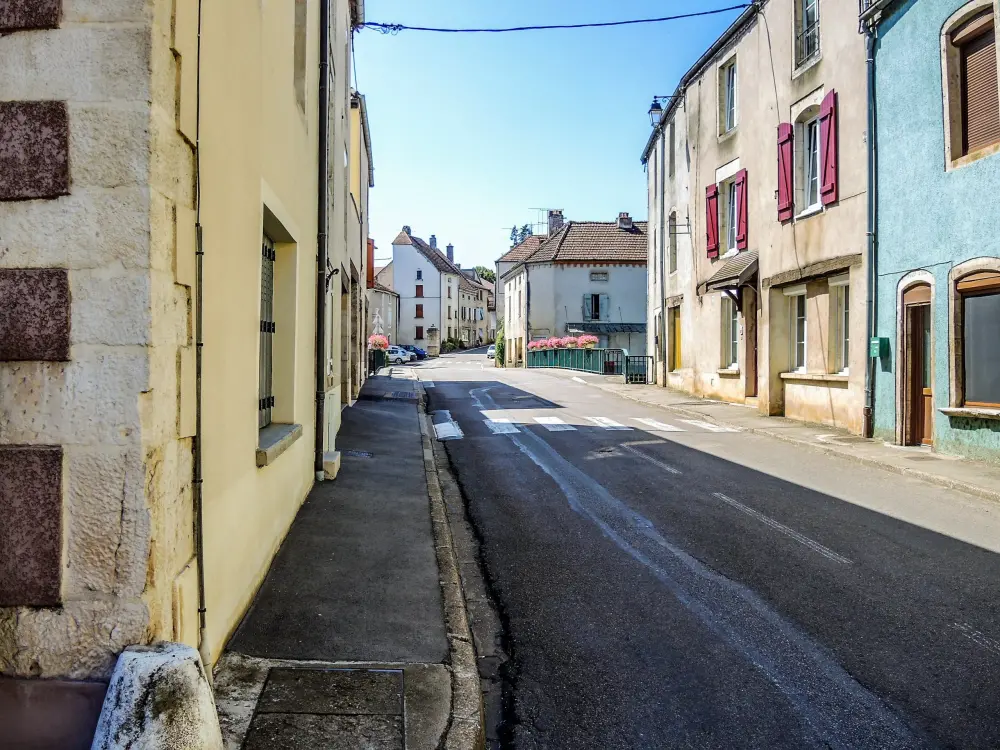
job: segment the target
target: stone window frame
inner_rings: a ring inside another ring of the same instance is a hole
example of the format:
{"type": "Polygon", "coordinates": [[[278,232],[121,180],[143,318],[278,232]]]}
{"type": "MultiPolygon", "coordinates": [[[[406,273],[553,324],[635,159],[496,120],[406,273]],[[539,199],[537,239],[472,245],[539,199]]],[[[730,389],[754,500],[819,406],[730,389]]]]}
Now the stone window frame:
{"type": "Polygon", "coordinates": [[[667,259],[667,267],[668,275],[672,276],[676,275],[679,269],[678,226],[678,208],[674,205],[668,214],[667,224],[668,228],[667,259]],[[673,226],[671,230],[671,222],[673,226]]]}
{"type": "Polygon", "coordinates": [[[930,366],[933,387],[934,359],[937,333],[934,323],[934,313],[937,296],[936,279],[931,272],[922,269],[909,272],[902,277],[897,284],[896,305],[896,338],[894,371],[895,381],[895,444],[904,446],[909,432],[906,418],[910,411],[906,408],[906,366],[907,358],[904,349],[906,343],[905,330],[906,323],[903,300],[906,292],[918,285],[926,285],[930,286],[931,334],[930,354],[931,360],[930,366]]]}
{"type": "Polygon", "coordinates": [[[740,78],[737,49],[733,49],[718,61],[717,68],[717,132],[719,140],[725,140],[737,131],[740,120],[739,105],[740,101],[739,92],[739,82],[740,78]],[[735,72],[733,88],[733,122],[731,127],[726,127],[726,114],[728,101],[727,92],[727,73],[731,67],[735,72]]]}
{"type": "Polygon", "coordinates": [[[741,316],[736,302],[727,294],[723,293],[720,297],[720,370],[728,372],[739,372],[740,364],[741,316]]]}
{"type": "MultiPolygon", "coordinates": [[[[945,171],[949,172],[975,162],[983,158],[1000,153],[1000,144],[994,144],[963,156],[962,151],[962,128],[961,124],[962,110],[960,90],[960,67],[959,50],[951,43],[950,36],[955,29],[977,14],[992,7],[994,14],[994,24],[1000,23],[1000,0],[970,0],[947,19],[942,27],[940,39],[945,158],[945,171]]],[[[1000,80],[1000,50],[998,50],[998,80],[1000,80]]]]}
{"type": "Polygon", "coordinates": [[[808,290],[806,282],[782,288],[782,292],[787,302],[787,311],[789,322],[788,335],[789,355],[788,372],[799,374],[808,372],[809,366],[809,337],[808,290]],[[803,350],[802,365],[798,364],[797,350],[798,346],[798,326],[798,312],[797,307],[799,298],[804,299],[804,313],[803,350]]]}
{"type": "Polygon", "coordinates": [[[850,375],[850,299],[851,287],[850,272],[828,277],[829,310],[830,318],[828,338],[830,342],[830,368],[831,374],[850,375]],[[845,311],[847,318],[845,322],[845,311]]]}
{"type": "Polygon", "coordinates": [[[949,315],[949,407],[955,409],[965,408],[964,378],[964,350],[962,294],[958,292],[958,283],[964,278],[972,274],[989,271],[1000,272],[1000,257],[980,257],[962,262],[952,267],[948,275],[949,315]]]}
{"type": "MultiPolygon", "coordinates": [[[[805,136],[806,126],[814,120],[818,122],[821,112],[822,103],[827,93],[824,87],[820,87],[795,103],[791,108],[790,114],[794,129],[793,204],[796,209],[794,221],[807,218],[825,211],[820,192],[817,192],[818,203],[805,207],[805,136]]],[[[822,187],[823,159],[822,144],[819,144],[819,170],[820,188],[822,187]]]]}

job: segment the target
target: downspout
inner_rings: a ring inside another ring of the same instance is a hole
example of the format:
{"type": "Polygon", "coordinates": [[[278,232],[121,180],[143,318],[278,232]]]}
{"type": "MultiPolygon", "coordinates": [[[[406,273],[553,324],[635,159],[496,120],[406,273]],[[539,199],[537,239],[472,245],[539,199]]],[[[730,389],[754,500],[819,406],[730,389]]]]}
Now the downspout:
{"type": "MultiPolygon", "coordinates": [[[[875,31],[870,25],[866,32],[867,68],[867,104],[868,136],[867,141],[868,175],[867,260],[868,273],[867,296],[867,321],[869,341],[876,336],[877,318],[875,305],[877,282],[877,181],[877,124],[875,62],[875,31]]],[[[875,381],[877,358],[867,355],[863,433],[865,437],[872,438],[874,433],[875,381]]]]}
{"type": "Polygon", "coordinates": [[[329,157],[329,70],[330,0],[320,0],[319,104],[318,109],[319,129],[317,189],[317,246],[316,317],[316,360],[315,364],[316,394],[315,417],[315,462],[314,467],[316,481],[323,481],[325,477],[324,460],[325,410],[326,386],[325,328],[328,255],[328,206],[329,190],[328,179],[329,157]]]}
{"type": "Polygon", "coordinates": [[[200,128],[201,122],[201,59],[202,37],[202,0],[198,1],[196,97],[195,162],[196,260],[195,343],[196,365],[196,418],[195,433],[192,443],[193,474],[192,485],[194,512],[194,537],[197,575],[199,636],[198,648],[207,678],[211,685],[212,677],[212,656],[207,635],[207,611],[205,577],[203,492],[202,400],[203,341],[203,264],[204,250],[201,214],[202,209],[200,128]]]}
{"type": "Polygon", "coordinates": [[[523,356],[524,367],[527,367],[527,346],[530,340],[530,293],[529,266],[526,262],[524,267],[525,273],[525,330],[523,356]]]}
{"type": "Polygon", "coordinates": [[[659,193],[660,197],[658,209],[659,217],[659,247],[656,251],[658,255],[660,288],[657,292],[660,311],[657,335],[659,342],[659,356],[663,369],[664,377],[662,386],[666,387],[668,366],[667,362],[666,317],[667,311],[665,307],[667,270],[664,262],[665,258],[664,248],[669,245],[670,240],[664,233],[669,225],[665,219],[665,190],[666,184],[665,165],[666,161],[665,154],[666,139],[662,131],[660,136],[659,193]]]}

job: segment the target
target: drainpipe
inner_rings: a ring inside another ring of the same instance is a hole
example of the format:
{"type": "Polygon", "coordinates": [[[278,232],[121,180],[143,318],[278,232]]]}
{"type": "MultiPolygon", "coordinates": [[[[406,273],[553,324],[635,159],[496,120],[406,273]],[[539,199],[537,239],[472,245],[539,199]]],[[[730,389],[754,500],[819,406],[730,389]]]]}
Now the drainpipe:
{"type": "MultiPolygon", "coordinates": [[[[867,259],[868,274],[867,295],[867,322],[869,341],[876,336],[877,318],[875,303],[877,283],[877,176],[877,124],[875,62],[875,31],[870,25],[866,32],[867,68],[867,102],[868,136],[867,140],[868,174],[867,259]]],[[[865,437],[871,438],[874,433],[875,382],[876,368],[876,358],[867,356],[863,432],[865,437]]]]}
{"type": "Polygon", "coordinates": [[[195,433],[192,443],[193,476],[192,485],[194,512],[194,535],[197,576],[199,633],[199,653],[208,679],[211,685],[212,677],[211,667],[212,657],[207,632],[207,612],[205,582],[205,558],[204,551],[202,414],[203,330],[203,266],[204,248],[201,215],[202,206],[200,145],[201,99],[202,1],[198,1],[196,97],[195,164],[196,258],[195,344],[196,350],[196,418],[195,433]]]}
{"type": "Polygon", "coordinates": [[[525,273],[525,331],[523,357],[524,366],[527,367],[527,346],[530,340],[530,291],[529,266],[526,262],[524,267],[525,273]]]}
{"type": "Polygon", "coordinates": [[[666,139],[663,134],[665,129],[661,135],[659,167],[659,193],[660,197],[658,206],[659,220],[659,247],[655,250],[658,255],[660,288],[657,293],[660,312],[658,329],[656,335],[659,341],[659,356],[663,368],[664,378],[661,385],[666,386],[667,359],[666,324],[666,312],[665,303],[666,281],[668,272],[664,263],[665,257],[664,247],[669,247],[670,238],[664,234],[669,225],[665,218],[665,191],[666,181],[665,168],[666,160],[665,155],[666,139]]]}
{"type": "Polygon", "coordinates": [[[325,405],[326,389],[325,328],[328,251],[327,243],[328,205],[329,190],[328,179],[329,157],[328,153],[329,133],[329,60],[330,0],[320,0],[320,34],[318,131],[319,129],[317,188],[317,217],[318,235],[316,298],[316,367],[315,374],[316,396],[315,419],[315,481],[323,481],[325,477],[324,462],[325,405]]]}

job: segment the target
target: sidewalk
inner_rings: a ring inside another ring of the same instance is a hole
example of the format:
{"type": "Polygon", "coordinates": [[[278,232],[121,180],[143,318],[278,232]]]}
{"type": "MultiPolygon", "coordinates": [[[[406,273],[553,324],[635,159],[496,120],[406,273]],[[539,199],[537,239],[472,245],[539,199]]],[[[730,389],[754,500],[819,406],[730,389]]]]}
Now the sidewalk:
{"type": "Polygon", "coordinates": [[[482,731],[480,688],[470,641],[460,587],[448,585],[454,557],[449,531],[436,521],[444,513],[428,488],[438,482],[419,405],[422,393],[416,380],[397,370],[395,376],[368,379],[355,406],[345,410],[337,447],[343,458],[338,479],[316,484],[303,505],[252,604],[215,669],[216,699],[227,749],[267,750],[393,748],[473,748],[479,744],[482,731]]]}
{"type": "Polygon", "coordinates": [[[932,452],[928,448],[898,446],[860,437],[838,428],[804,423],[782,417],[761,416],[755,409],[697,397],[680,391],[653,385],[628,385],[612,382],[605,377],[564,370],[545,370],[563,377],[572,377],[622,397],[652,406],[666,408],[696,418],[736,427],[746,432],[761,434],[901,474],[907,475],[983,498],[1000,502],[1000,468],[991,464],[932,452]]]}

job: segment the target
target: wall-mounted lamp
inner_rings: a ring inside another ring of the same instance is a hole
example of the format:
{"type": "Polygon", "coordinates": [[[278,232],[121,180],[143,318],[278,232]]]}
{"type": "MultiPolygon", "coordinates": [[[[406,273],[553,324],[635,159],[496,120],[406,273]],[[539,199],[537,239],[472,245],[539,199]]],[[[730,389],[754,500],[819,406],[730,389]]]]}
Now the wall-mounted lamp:
{"type": "Polygon", "coordinates": [[[666,102],[676,97],[672,96],[654,96],[649,112],[651,126],[655,127],[658,123],[663,113],[663,108],[662,103],[666,102]]]}

